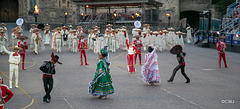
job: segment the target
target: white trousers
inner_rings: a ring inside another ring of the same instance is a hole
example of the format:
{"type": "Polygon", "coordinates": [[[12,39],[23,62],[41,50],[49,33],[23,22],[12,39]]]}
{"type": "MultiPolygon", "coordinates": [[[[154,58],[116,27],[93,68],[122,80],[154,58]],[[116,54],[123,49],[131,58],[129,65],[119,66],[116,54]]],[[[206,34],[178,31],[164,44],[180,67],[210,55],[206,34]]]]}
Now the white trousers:
{"type": "MultiPolygon", "coordinates": [[[[1,44],[0,47],[0,53],[3,53],[3,46],[1,44]]],[[[4,43],[2,44],[5,45],[5,41],[0,41],[0,43],[4,43]]]]}
{"type": "Polygon", "coordinates": [[[45,35],[45,40],[44,44],[50,44],[50,37],[47,33],[47,35],[45,35]]]}
{"type": "Polygon", "coordinates": [[[57,52],[61,52],[61,39],[56,39],[57,51],[57,52]]]}
{"type": "Polygon", "coordinates": [[[77,52],[78,48],[78,45],[76,39],[73,39],[72,44],[72,46],[73,52],[77,52]]]}
{"type": "Polygon", "coordinates": [[[38,45],[34,39],[34,48],[35,46],[34,51],[37,55],[38,53],[38,45]]]}
{"type": "Polygon", "coordinates": [[[12,81],[11,81],[13,77],[13,72],[15,72],[15,83],[17,88],[18,84],[18,78],[19,72],[18,65],[12,64],[11,63],[9,67],[10,69],[9,76],[10,78],[9,83],[9,87],[12,88],[12,81]]]}

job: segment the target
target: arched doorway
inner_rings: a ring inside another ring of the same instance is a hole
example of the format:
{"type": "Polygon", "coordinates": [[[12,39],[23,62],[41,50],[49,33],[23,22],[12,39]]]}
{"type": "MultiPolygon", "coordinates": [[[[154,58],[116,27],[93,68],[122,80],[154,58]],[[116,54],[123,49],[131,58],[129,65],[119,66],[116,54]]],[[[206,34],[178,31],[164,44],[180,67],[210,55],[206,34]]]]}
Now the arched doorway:
{"type": "Polygon", "coordinates": [[[18,12],[19,14],[19,7],[18,9],[19,3],[18,5],[18,0],[0,0],[0,22],[11,22],[16,21],[19,15],[18,12]]]}
{"type": "Polygon", "coordinates": [[[181,12],[180,15],[180,19],[187,18],[187,23],[193,28],[198,28],[199,26],[200,17],[199,14],[201,12],[195,11],[183,11],[185,12],[181,12]]]}

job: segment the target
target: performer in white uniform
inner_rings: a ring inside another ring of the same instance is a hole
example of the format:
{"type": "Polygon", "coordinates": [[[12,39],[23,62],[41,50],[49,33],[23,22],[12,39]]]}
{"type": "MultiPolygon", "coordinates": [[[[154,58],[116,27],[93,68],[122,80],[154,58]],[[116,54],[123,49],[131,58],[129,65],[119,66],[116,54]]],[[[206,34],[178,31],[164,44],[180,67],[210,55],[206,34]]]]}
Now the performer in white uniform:
{"type": "Polygon", "coordinates": [[[186,39],[188,44],[191,43],[192,39],[191,31],[191,27],[187,27],[186,29],[187,33],[186,39]]]}
{"type": "Polygon", "coordinates": [[[148,24],[144,24],[143,27],[144,25],[143,30],[144,33],[145,31],[146,36],[143,36],[143,40],[142,38],[143,44],[143,48],[145,52],[146,50],[146,49],[149,45],[149,38],[150,28],[149,30],[150,25],[148,24]]]}
{"type": "Polygon", "coordinates": [[[174,45],[175,47],[175,40],[176,34],[174,33],[174,29],[172,28],[168,28],[169,32],[168,33],[168,48],[171,49],[174,45]]]}
{"type": "Polygon", "coordinates": [[[69,27],[68,41],[67,41],[70,51],[73,51],[72,44],[72,34],[74,33],[70,33],[71,29],[72,31],[73,29],[72,25],[67,26],[69,27]]]}
{"type": "Polygon", "coordinates": [[[111,52],[111,46],[112,40],[111,42],[112,30],[114,29],[110,28],[114,25],[109,24],[107,25],[105,26],[107,26],[104,37],[105,37],[105,45],[108,46],[108,47],[111,52]]]}
{"type": "Polygon", "coordinates": [[[156,30],[155,32],[154,30],[152,39],[154,44],[153,45],[157,48],[155,49],[159,49],[156,47],[159,47],[159,42],[158,37],[159,39],[158,34],[159,34],[156,30]]]}
{"type": "Polygon", "coordinates": [[[63,45],[63,46],[67,45],[68,37],[69,33],[66,26],[64,26],[62,27],[62,31],[63,43],[62,41],[63,45]]]}
{"type": "MultiPolygon", "coordinates": [[[[6,38],[7,38],[8,41],[8,30],[6,26],[5,27],[6,24],[5,23],[1,23],[0,25],[1,25],[0,29],[3,29],[7,32],[4,33],[6,38]]],[[[8,46],[8,42],[9,41],[5,42],[5,46],[8,46]]]]}
{"type": "Polygon", "coordinates": [[[78,26],[76,27],[77,29],[77,34],[84,33],[84,31],[82,27],[83,26],[78,26]]]}
{"type": "Polygon", "coordinates": [[[180,46],[184,47],[184,42],[182,34],[183,33],[179,31],[175,33],[177,34],[177,36],[176,40],[177,38],[176,42],[176,45],[182,45],[180,46]]]}
{"type": "Polygon", "coordinates": [[[29,33],[30,44],[30,48],[33,49],[34,41],[33,33],[34,35],[33,30],[34,29],[38,26],[35,24],[31,24],[32,28],[30,28],[29,33]]]}
{"type": "Polygon", "coordinates": [[[56,48],[57,52],[61,52],[62,42],[63,44],[63,39],[61,31],[61,28],[60,27],[55,30],[57,30],[56,37],[56,48]]]}
{"type": "Polygon", "coordinates": [[[50,44],[50,25],[49,24],[45,24],[44,31],[43,30],[44,34],[43,36],[44,44],[50,44]]]}
{"type": "Polygon", "coordinates": [[[77,36],[77,30],[70,30],[69,33],[71,33],[71,37],[70,35],[72,42],[72,47],[71,47],[73,52],[77,53],[78,47],[78,42],[79,40],[77,36]]]}
{"type": "Polygon", "coordinates": [[[9,70],[10,68],[9,72],[9,76],[10,78],[9,83],[9,87],[12,88],[12,81],[11,81],[13,77],[13,72],[15,72],[15,85],[16,83],[15,87],[18,88],[18,80],[19,70],[18,66],[20,62],[20,54],[17,52],[23,48],[16,47],[18,46],[14,47],[12,47],[10,48],[15,50],[12,52],[8,51],[2,43],[0,43],[3,47],[4,52],[8,54],[9,54],[9,60],[8,60],[10,64],[9,65],[9,70]]]}
{"type": "MultiPolygon", "coordinates": [[[[7,31],[4,29],[0,29],[0,43],[2,43],[5,47],[6,45],[6,44],[8,40],[8,39],[5,34],[7,31]]],[[[1,44],[0,47],[0,53],[3,54],[4,54],[3,50],[3,46],[1,44]]]]}
{"type": "Polygon", "coordinates": [[[56,36],[56,29],[54,29],[51,31],[52,33],[51,46],[52,49],[56,50],[55,46],[56,44],[56,38],[55,40],[56,36]]]}
{"type": "Polygon", "coordinates": [[[11,34],[10,43],[12,44],[9,46],[13,47],[17,45],[18,41],[17,37],[21,35],[23,32],[22,30],[13,28],[14,29],[10,29],[14,32],[11,34]]]}
{"type": "Polygon", "coordinates": [[[38,54],[38,50],[41,50],[42,49],[43,51],[44,47],[41,35],[41,34],[38,32],[42,30],[36,28],[36,29],[33,30],[34,35],[33,33],[34,41],[34,53],[37,54],[38,54]]]}
{"type": "Polygon", "coordinates": [[[164,38],[163,42],[166,50],[170,50],[172,48],[168,48],[168,31],[167,30],[163,30],[163,40],[164,38]]]}
{"type": "Polygon", "coordinates": [[[166,46],[165,41],[163,34],[163,32],[161,31],[159,31],[159,34],[158,38],[159,42],[158,40],[159,44],[158,48],[160,52],[161,52],[166,49],[166,48],[165,44],[166,46]]]}

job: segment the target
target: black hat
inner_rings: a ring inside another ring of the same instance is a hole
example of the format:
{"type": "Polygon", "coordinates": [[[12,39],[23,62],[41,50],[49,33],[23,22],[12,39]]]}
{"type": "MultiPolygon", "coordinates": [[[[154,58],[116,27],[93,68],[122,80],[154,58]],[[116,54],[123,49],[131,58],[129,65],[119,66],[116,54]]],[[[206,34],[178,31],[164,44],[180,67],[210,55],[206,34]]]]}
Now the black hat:
{"type": "Polygon", "coordinates": [[[150,46],[148,48],[148,52],[151,53],[154,49],[150,46]]]}
{"type": "Polygon", "coordinates": [[[58,61],[59,57],[58,55],[54,55],[53,51],[51,55],[52,59],[53,60],[58,63],[61,64],[62,64],[62,63],[58,61]]]}
{"type": "Polygon", "coordinates": [[[182,46],[181,45],[177,45],[173,47],[170,51],[171,54],[180,54],[182,51],[182,46]]]}

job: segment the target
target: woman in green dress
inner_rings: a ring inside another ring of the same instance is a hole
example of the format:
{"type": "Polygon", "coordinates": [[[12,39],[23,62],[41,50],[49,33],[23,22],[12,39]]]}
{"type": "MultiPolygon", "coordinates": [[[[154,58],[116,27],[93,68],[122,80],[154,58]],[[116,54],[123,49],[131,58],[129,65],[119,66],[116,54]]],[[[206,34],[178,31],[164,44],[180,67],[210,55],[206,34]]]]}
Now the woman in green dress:
{"type": "Polygon", "coordinates": [[[110,64],[107,60],[107,56],[108,56],[107,50],[103,48],[103,50],[102,48],[99,54],[99,62],[97,63],[97,67],[94,78],[93,79],[90,83],[89,89],[89,93],[93,95],[94,96],[99,96],[100,99],[105,99],[107,95],[113,94],[114,92],[113,84],[112,83],[112,79],[110,74],[110,70],[109,68],[110,64]]]}

